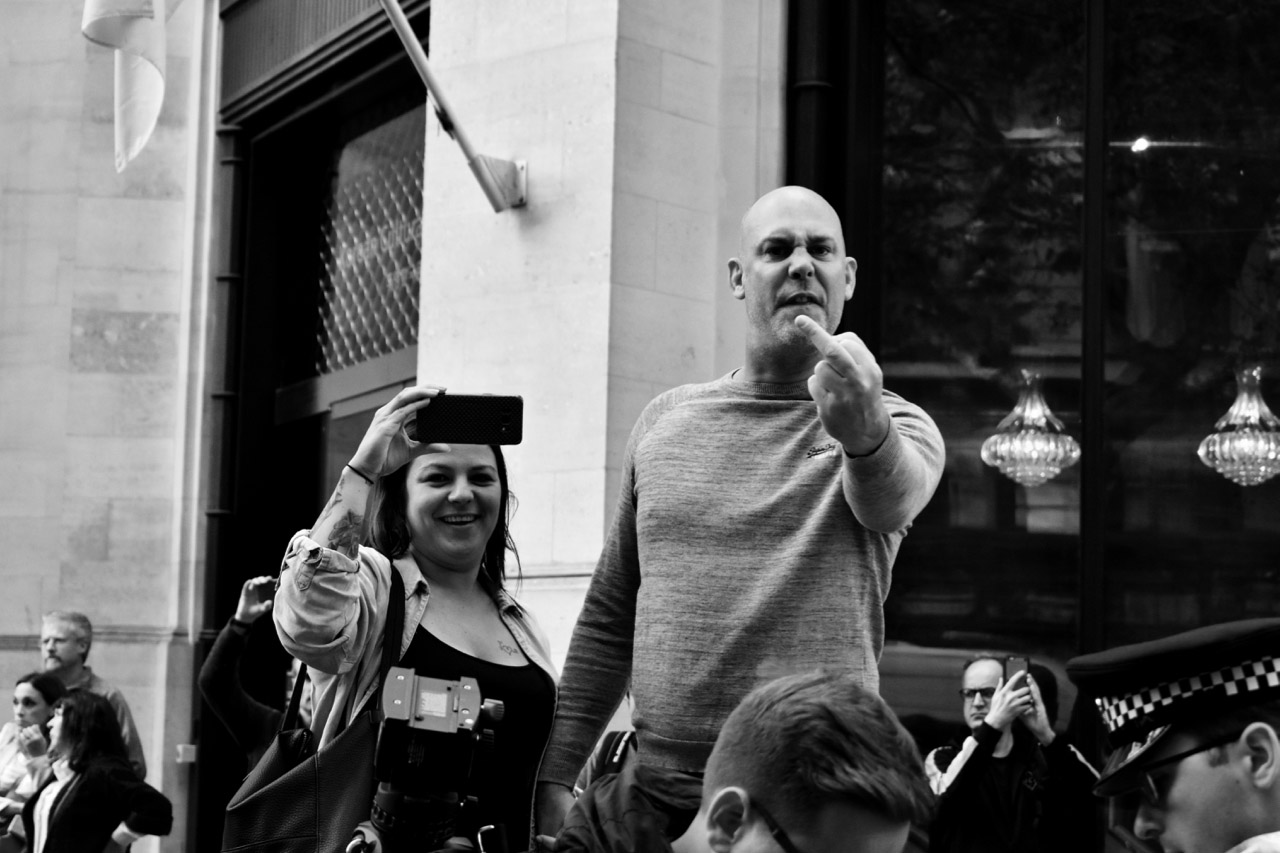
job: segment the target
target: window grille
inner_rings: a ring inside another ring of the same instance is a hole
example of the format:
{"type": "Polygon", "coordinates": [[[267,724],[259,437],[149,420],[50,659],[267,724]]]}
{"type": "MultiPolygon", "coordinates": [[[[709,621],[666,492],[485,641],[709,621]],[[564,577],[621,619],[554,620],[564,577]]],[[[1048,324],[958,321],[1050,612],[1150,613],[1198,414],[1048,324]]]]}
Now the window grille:
{"type": "Polygon", "coordinates": [[[421,106],[353,138],[340,149],[322,222],[319,313],[316,365],[317,375],[332,373],[416,344],[419,312],[425,106],[421,106]]]}

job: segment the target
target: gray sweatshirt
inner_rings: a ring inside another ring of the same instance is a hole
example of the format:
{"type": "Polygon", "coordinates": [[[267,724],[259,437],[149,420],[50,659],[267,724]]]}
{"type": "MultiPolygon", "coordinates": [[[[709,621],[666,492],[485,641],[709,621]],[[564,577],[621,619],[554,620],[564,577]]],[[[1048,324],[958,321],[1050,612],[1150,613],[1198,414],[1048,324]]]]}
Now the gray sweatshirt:
{"type": "Polygon", "coordinates": [[[744,382],[731,374],[714,382],[671,389],[651,402],[636,423],[628,445],[617,509],[570,644],[552,737],[539,778],[570,786],[631,680],[641,760],[651,766],[701,772],[723,721],[746,693],[764,679],[821,666],[854,671],[869,689],[878,690],[878,660],[883,642],[883,601],[889,590],[892,564],[907,527],[932,496],[944,464],[943,440],[931,419],[919,408],[886,391],[883,397],[893,422],[884,443],[869,456],[850,459],[822,427],[805,384],[774,385],[744,382]]]}

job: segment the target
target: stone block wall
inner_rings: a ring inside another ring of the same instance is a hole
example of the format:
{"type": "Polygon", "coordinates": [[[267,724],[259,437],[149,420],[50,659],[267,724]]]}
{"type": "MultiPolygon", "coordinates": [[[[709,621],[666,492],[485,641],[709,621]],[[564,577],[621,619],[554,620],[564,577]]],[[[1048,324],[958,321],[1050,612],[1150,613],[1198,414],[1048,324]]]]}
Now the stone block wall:
{"type": "Polygon", "coordinates": [[[526,398],[525,442],[508,453],[513,488],[522,504],[512,527],[528,578],[521,597],[548,626],[556,656],[562,659],[589,572],[594,567],[615,502],[622,456],[634,419],[657,393],[681,383],[710,380],[741,362],[741,304],[730,298],[725,261],[737,251],[737,219],[753,199],[780,179],[782,14],[780,0],[549,0],[542,2],[439,0],[432,5],[431,62],[475,148],[485,154],[528,161],[529,206],[494,214],[451,140],[428,126],[421,312],[418,378],[461,390],[518,393],[526,398]]]}
{"type": "MultiPolygon", "coordinates": [[[[164,849],[181,850],[185,829],[186,769],[172,762],[174,740],[190,738],[190,645],[181,635],[183,609],[177,561],[182,504],[179,483],[184,419],[185,308],[193,254],[189,93],[202,24],[203,4],[189,1],[170,21],[167,94],[157,130],[143,154],[121,175],[113,168],[113,54],[86,41],[80,32],[81,0],[0,0],[0,254],[0,496],[0,678],[5,684],[39,665],[40,614],[52,608],[82,610],[96,625],[89,665],[127,694],[143,738],[151,781],[179,804],[178,824],[164,849]]],[[[157,850],[154,839],[138,847],[157,850]]]]}
{"type": "MultiPolygon", "coordinates": [[[[724,261],[736,252],[737,219],[750,201],[780,181],[782,0],[435,0],[431,14],[431,62],[475,147],[487,155],[528,161],[529,205],[493,214],[452,139],[428,125],[418,378],[460,391],[512,392],[526,397],[525,443],[509,453],[513,488],[522,503],[513,528],[527,575],[520,595],[545,624],[560,660],[613,508],[623,449],[634,419],[652,396],[676,384],[712,379],[740,363],[742,306],[729,297],[724,261]]],[[[83,0],[0,0],[0,380],[0,678],[13,678],[36,666],[40,613],[55,607],[87,611],[98,629],[90,663],[128,695],[144,738],[151,780],[176,801],[178,822],[163,850],[185,850],[189,768],[174,761],[175,746],[191,737],[193,641],[204,578],[200,481],[205,465],[204,378],[210,327],[208,175],[212,174],[217,3],[184,0],[169,22],[168,87],[160,126],[142,155],[121,175],[113,171],[112,56],[79,34],[83,0]]]]}

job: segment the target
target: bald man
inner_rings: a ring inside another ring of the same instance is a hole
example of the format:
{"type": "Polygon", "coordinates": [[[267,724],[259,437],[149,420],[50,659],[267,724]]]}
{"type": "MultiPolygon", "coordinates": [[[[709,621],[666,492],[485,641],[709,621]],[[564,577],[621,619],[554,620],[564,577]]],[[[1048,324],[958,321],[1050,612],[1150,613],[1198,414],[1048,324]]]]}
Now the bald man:
{"type": "Polygon", "coordinates": [[[846,254],[840,219],[828,202],[807,189],[786,186],[760,198],[742,219],[740,257],[728,261],[729,286],[746,307],[746,363],[719,380],[666,391],[646,407],[629,437],[616,513],[570,644],[550,746],[539,773],[538,832],[554,836],[572,800],[571,785],[630,681],[641,764],[660,782],[650,794],[669,815],[668,833],[679,837],[699,805],[700,777],[721,726],[736,704],[762,679],[823,666],[853,673],[862,687],[875,692],[892,564],[906,529],[932,496],[943,469],[944,447],[936,426],[922,410],[882,388],[882,372],[867,346],[853,333],[833,335],[854,289],[856,262],[846,254]]]}

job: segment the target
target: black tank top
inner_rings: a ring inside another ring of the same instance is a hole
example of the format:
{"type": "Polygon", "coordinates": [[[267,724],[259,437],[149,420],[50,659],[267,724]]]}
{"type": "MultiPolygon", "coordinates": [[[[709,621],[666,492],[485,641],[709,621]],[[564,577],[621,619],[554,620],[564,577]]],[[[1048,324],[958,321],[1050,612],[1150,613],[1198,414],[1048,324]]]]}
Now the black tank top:
{"type": "Polygon", "coordinates": [[[504,719],[495,727],[493,751],[477,750],[470,792],[478,798],[479,827],[489,824],[504,825],[509,851],[524,850],[527,845],[538,764],[550,732],[554,710],[554,686],[550,677],[532,663],[516,666],[501,665],[482,660],[450,646],[419,625],[400,665],[413,668],[418,675],[449,680],[470,677],[477,680],[483,699],[501,699],[504,703],[504,719]]]}

